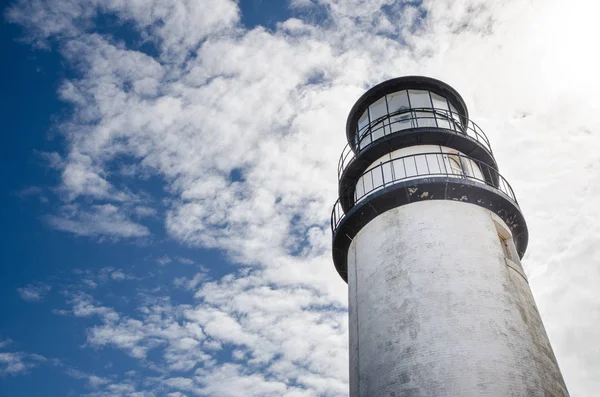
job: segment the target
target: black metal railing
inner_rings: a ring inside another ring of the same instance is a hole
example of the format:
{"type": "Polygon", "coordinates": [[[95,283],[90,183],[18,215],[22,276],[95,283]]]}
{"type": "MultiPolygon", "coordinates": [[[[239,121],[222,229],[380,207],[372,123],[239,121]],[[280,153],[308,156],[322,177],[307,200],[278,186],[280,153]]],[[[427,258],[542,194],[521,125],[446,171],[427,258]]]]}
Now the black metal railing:
{"type": "Polygon", "coordinates": [[[513,189],[507,181],[499,174],[497,170],[482,161],[460,154],[440,152],[432,152],[409,155],[386,161],[371,168],[358,177],[334,204],[331,217],[331,227],[334,234],[345,214],[343,208],[350,208],[371,194],[388,186],[399,182],[435,176],[463,178],[482,183],[493,188],[518,205],[513,189]]]}
{"type": "Polygon", "coordinates": [[[374,142],[386,136],[400,133],[404,131],[419,127],[440,128],[448,132],[467,136],[477,141],[492,155],[492,150],[488,138],[477,124],[461,115],[445,109],[433,108],[412,108],[403,110],[380,117],[357,131],[357,136],[360,137],[356,143],[356,154],[349,144],[344,147],[338,163],[338,180],[346,167],[355,159],[357,154],[364,150],[374,142]]]}

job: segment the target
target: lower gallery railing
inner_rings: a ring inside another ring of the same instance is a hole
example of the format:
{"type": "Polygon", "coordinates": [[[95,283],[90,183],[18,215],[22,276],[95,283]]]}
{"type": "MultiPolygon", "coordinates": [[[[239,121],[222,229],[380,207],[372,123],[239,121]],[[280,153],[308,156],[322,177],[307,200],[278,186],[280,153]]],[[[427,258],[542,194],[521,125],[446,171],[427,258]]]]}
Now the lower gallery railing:
{"type": "Polygon", "coordinates": [[[518,205],[514,192],[509,183],[494,168],[483,162],[461,154],[438,152],[432,152],[404,156],[383,162],[369,169],[359,177],[356,180],[346,192],[342,192],[341,197],[334,205],[331,217],[331,227],[334,234],[345,214],[342,207],[351,207],[373,193],[396,183],[430,177],[440,176],[472,180],[492,187],[518,205]],[[340,199],[349,201],[340,203],[340,199]]]}

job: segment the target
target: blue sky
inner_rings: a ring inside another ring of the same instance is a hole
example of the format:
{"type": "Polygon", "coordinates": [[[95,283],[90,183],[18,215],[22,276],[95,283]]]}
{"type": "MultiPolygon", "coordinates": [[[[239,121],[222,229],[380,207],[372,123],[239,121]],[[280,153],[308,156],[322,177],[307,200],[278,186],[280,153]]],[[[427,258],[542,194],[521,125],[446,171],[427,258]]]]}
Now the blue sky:
{"type": "Polygon", "coordinates": [[[369,86],[398,75],[422,74],[443,79],[461,92],[475,121],[486,131],[502,171],[515,190],[531,231],[524,267],[572,396],[592,396],[600,387],[600,344],[596,336],[600,304],[596,291],[599,272],[597,186],[599,151],[581,149],[599,147],[598,100],[588,94],[600,88],[590,78],[600,66],[588,40],[599,35],[593,9],[583,15],[572,10],[597,7],[582,1],[515,1],[502,5],[476,0],[426,2],[371,0],[195,0],[169,1],[16,0],[2,2],[1,125],[5,142],[2,146],[2,275],[0,282],[0,396],[274,396],[303,397],[348,395],[346,286],[332,267],[328,213],[336,197],[336,163],[344,144],[345,117],[354,102],[369,86]]]}
{"type": "MultiPolygon", "coordinates": [[[[59,180],[58,175],[49,169],[40,153],[62,151],[64,143],[56,125],[69,116],[70,106],[57,98],[56,92],[63,79],[75,77],[76,73],[62,60],[55,45],[41,51],[22,42],[25,33],[22,28],[3,19],[0,36],[4,61],[1,66],[3,94],[0,99],[4,122],[3,130],[7,140],[2,147],[2,188],[4,224],[13,226],[2,231],[2,262],[5,270],[0,280],[1,308],[0,339],[5,340],[9,334],[15,336],[9,350],[29,350],[46,357],[59,358],[60,364],[45,364],[23,376],[3,376],[0,381],[0,396],[36,396],[81,395],[90,391],[84,379],[67,375],[68,368],[93,372],[99,375],[105,372],[124,372],[139,368],[134,361],[114,351],[84,349],[86,324],[75,321],[70,317],[54,315],[51,310],[61,305],[60,288],[76,281],[78,271],[95,273],[117,268],[143,275],[141,280],[135,280],[135,288],[146,289],[163,286],[176,303],[191,303],[191,296],[169,285],[175,277],[192,277],[200,270],[215,280],[236,269],[218,249],[191,248],[173,241],[164,232],[159,219],[149,223],[153,236],[151,241],[127,243],[80,238],[54,230],[43,222],[43,218],[57,203],[52,190],[59,180]],[[17,289],[38,281],[53,287],[42,302],[30,302],[21,298],[17,289]],[[159,264],[166,258],[171,258],[176,267],[159,264]],[[182,264],[176,258],[191,262],[182,264]]],[[[242,22],[250,28],[260,25],[271,28],[277,23],[291,15],[284,2],[247,0],[241,3],[242,22]]],[[[136,307],[117,298],[130,296],[133,283],[121,282],[104,287],[102,293],[112,295],[112,300],[126,312],[136,307]]],[[[96,28],[121,39],[136,43],[135,33],[108,18],[105,24],[96,28]]],[[[149,180],[146,185],[149,190],[161,194],[160,182],[149,180]]],[[[144,50],[152,50],[150,46],[138,45],[144,50]]],[[[5,2],[1,5],[3,10],[12,2],[5,2]]],[[[151,371],[141,370],[147,375],[153,375],[151,371]]]]}

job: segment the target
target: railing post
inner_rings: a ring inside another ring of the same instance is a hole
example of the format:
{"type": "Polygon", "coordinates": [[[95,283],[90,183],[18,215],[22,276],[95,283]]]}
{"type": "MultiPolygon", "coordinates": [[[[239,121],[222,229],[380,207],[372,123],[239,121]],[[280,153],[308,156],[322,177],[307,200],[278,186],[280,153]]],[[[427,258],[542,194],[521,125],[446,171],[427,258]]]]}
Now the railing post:
{"type": "Polygon", "coordinates": [[[438,164],[438,168],[440,174],[441,172],[441,167],[439,161],[439,155],[437,153],[433,154],[435,155],[437,164],[438,164]]]}
{"type": "Polygon", "coordinates": [[[492,174],[490,168],[492,168],[486,165],[486,167],[490,180],[489,184],[492,186],[494,185],[494,178],[492,174]]]}
{"type": "Polygon", "coordinates": [[[479,179],[479,178],[475,176],[475,173],[473,167],[473,160],[469,159],[467,160],[470,166],[471,170],[471,176],[475,179],[479,179]]]}
{"type": "Polygon", "coordinates": [[[461,170],[462,177],[466,179],[466,177],[465,168],[463,164],[462,155],[460,154],[458,154],[459,163],[461,170]]]}
{"type": "MultiPolygon", "coordinates": [[[[451,174],[448,174],[448,167],[446,165],[446,160],[448,157],[448,155],[443,153],[440,153],[440,156],[442,156],[442,164],[444,164],[444,172],[446,175],[447,176],[451,174]]],[[[449,159],[448,161],[450,161],[449,159]]]]}
{"type": "Polygon", "coordinates": [[[372,168],[369,172],[370,176],[371,176],[372,184],[373,190],[375,185],[374,182],[373,172],[372,168]]]}
{"type": "Polygon", "coordinates": [[[356,202],[357,200],[358,202],[358,200],[366,195],[366,191],[365,184],[364,179],[365,181],[364,175],[364,173],[362,177],[361,175],[361,177],[363,188],[363,194],[359,199],[357,194],[356,202]]]}

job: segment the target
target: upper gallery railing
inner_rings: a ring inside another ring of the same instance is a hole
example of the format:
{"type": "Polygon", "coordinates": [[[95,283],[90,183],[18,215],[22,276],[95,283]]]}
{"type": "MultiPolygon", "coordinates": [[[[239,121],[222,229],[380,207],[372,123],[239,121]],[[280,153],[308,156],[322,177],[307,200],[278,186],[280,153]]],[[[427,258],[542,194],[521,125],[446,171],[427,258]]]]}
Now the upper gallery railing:
{"type": "Polygon", "coordinates": [[[360,137],[355,146],[357,150],[356,154],[348,143],[344,148],[338,163],[338,180],[346,167],[355,159],[357,154],[379,139],[389,135],[402,133],[404,131],[419,127],[438,128],[444,129],[447,132],[467,136],[473,139],[479,143],[492,155],[492,150],[488,138],[477,124],[470,120],[456,113],[445,109],[433,108],[411,108],[383,116],[358,130],[356,136],[360,137]]]}

